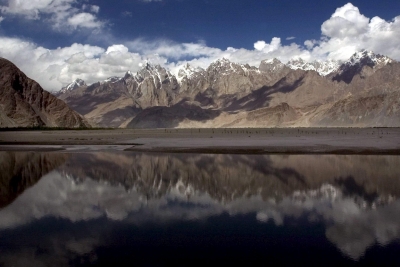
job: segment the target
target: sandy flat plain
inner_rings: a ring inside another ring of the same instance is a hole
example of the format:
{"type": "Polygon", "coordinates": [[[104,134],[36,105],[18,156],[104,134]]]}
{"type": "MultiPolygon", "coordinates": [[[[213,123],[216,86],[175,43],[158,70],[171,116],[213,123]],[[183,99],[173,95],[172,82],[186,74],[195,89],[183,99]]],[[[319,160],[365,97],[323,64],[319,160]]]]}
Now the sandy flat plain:
{"type": "Polygon", "coordinates": [[[400,154],[400,128],[299,128],[235,129],[203,129],[122,129],[106,130],[26,131],[0,131],[0,150],[37,150],[44,151],[59,150],[76,151],[109,150],[147,151],[161,152],[187,152],[210,153],[325,153],[358,154],[400,154]]]}

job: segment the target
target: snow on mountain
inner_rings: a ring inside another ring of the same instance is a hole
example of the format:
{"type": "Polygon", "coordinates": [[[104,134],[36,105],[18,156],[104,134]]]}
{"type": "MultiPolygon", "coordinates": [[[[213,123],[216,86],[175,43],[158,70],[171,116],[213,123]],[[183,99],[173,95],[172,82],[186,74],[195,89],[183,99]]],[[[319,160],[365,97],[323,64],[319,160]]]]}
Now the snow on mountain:
{"type": "MultiPolygon", "coordinates": [[[[394,61],[388,57],[376,54],[370,51],[363,50],[356,53],[348,60],[341,65],[339,61],[331,60],[322,61],[318,60],[308,62],[301,58],[292,59],[285,64],[275,58],[261,61],[259,68],[249,66],[248,64],[243,65],[232,62],[226,58],[218,59],[211,63],[207,69],[192,66],[187,63],[180,68],[175,76],[169,71],[159,65],[152,65],[149,61],[144,65],[142,69],[135,74],[129,71],[122,78],[118,77],[111,77],[100,83],[116,82],[122,79],[133,79],[139,84],[143,82],[147,77],[152,77],[154,83],[159,85],[167,80],[171,81],[176,79],[180,85],[184,80],[196,79],[201,76],[208,74],[225,76],[234,73],[247,75],[251,72],[268,72],[272,73],[279,72],[286,67],[295,70],[299,69],[307,71],[316,71],[322,76],[326,76],[333,73],[338,76],[352,68],[351,72],[355,72],[359,69],[366,65],[375,69],[380,68],[394,61]]],[[[61,94],[87,84],[82,79],[77,79],[70,84],[60,90],[61,94]]]]}
{"type": "Polygon", "coordinates": [[[362,50],[362,51],[354,53],[350,59],[346,61],[340,66],[339,73],[341,73],[345,71],[350,68],[354,67],[361,68],[365,66],[368,66],[372,68],[380,68],[388,64],[393,62],[393,60],[389,57],[378,54],[373,53],[372,51],[362,50]]]}
{"type": "Polygon", "coordinates": [[[285,64],[284,64],[279,60],[275,58],[271,59],[261,61],[259,68],[260,71],[265,72],[276,72],[282,70],[284,67],[285,69],[285,64]]]}
{"type": "Polygon", "coordinates": [[[101,84],[110,82],[113,83],[120,81],[122,78],[115,76],[111,76],[113,77],[110,77],[105,80],[101,82],[101,84]]]}
{"type": "Polygon", "coordinates": [[[249,66],[251,65],[245,64],[240,64],[232,62],[228,59],[227,58],[223,58],[215,61],[210,64],[206,71],[209,73],[217,74],[222,76],[229,75],[233,73],[240,73],[249,74],[249,72],[254,71],[259,72],[258,68],[254,67],[249,66]]]}
{"type": "Polygon", "coordinates": [[[322,76],[326,76],[334,72],[338,69],[340,65],[338,61],[332,60],[323,61],[317,60],[311,62],[307,62],[302,59],[303,58],[299,58],[297,59],[293,59],[289,61],[286,65],[290,68],[295,70],[299,69],[307,71],[312,70],[317,72],[322,76]]]}
{"type": "Polygon", "coordinates": [[[177,79],[180,84],[182,80],[186,78],[186,79],[190,79],[197,75],[197,74],[205,72],[204,71],[204,69],[200,67],[193,67],[187,63],[178,71],[177,78],[177,79]]]}
{"type": "Polygon", "coordinates": [[[125,73],[124,77],[132,77],[135,75],[129,70],[125,73]]]}
{"type": "Polygon", "coordinates": [[[246,77],[252,74],[256,73],[261,74],[257,67],[253,67],[247,64],[240,64],[232,62],[226,58],[222,58],[216,60],[209,65],[206,70],[200,67],[194,67],[188,64],[183,65],[178,71],[177,76],[177,80],[180,85],[184,87],[183,92],[189,85],[193,87],[195,83],[197,85],[203,81],[209,80],[212,83],[218,80],[223,77],[233,75],[237,77],[244,76],[246,77]]]}
{"type": "Polygon", "coordinates": [[[70,91],[82,86],[86,85],[86,84],[83,80],[78,78],[78,79],[75,80],[71,83],[64,87],[60,90],[60,93],[67,93],[65,92],[70,91]]]}
{"type": "Polygon", "coordinates": [[[352,81],[353,77],[357,75],[360,75],[364,77],[370,75],[376,71],[376,70],[380,69],[390,63],[395,61],[387,57],[382,55],[376,54],[370,51],[362,50],[362,51],[354,53],[350,58],[342,64],[340,66],[336,72],[334,77],[332,79],[335,81],[339,82],[343,81],[348,84],[352,81]],[[364,68],[368,66],[370,68],[364,68]]]}
{"type": "Polygon", "coordinates": [[[147,62],[143,68],[137,72],[138,73],[132,77],[139,83],[141,83],[145,78],[152,77],[155,84],[156,83],[162,83],[167,80],[172,81],[170,80],[176,79],[174,75],[173,75],[167,70],[159,65],[152,65],[151,63],[147,62]]]}

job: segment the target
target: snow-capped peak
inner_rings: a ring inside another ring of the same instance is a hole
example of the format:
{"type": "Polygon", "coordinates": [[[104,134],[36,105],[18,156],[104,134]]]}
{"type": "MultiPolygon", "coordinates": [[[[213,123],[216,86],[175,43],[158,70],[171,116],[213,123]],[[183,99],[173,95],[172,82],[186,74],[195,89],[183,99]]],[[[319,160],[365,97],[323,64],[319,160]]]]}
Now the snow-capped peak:
{"type": "Polygon", "coordinates": [[[209,67],[207,68],[207,72],[211,72],[215,74],[217,73],[221,75],[228,75],[232,73],[248,73],[248,72],[253,70],[248,64],[244,65],[241,65],[237,63],[231,62],[229,59],[225,58],[221,58],[211,63],[209,67]]]}
{"type": "Polygon", "coordinates": [[[378,66],[383,66],[394,61],[391,58],[381,55],[373,53],[372,51],[362,50],[362,51],[354,53],[351,58],[344,63],[344,65],[350,66],[361,65],[370,65],[371,67],[378,66]]]}
{"type": "Polygon", "coordinates": [[[219,59],[218,59],[213,62],[212,63],[211,65],[215,64],[216,65],[226,65],[231,63],[232,62],[228,59],[224,57],[219,59]]]}
{"type": "Polygon", "coordinates": [[[288,67],[295,70],[298,69],[305,70],[307,71],[312,70],[318,72],[321,76],[325,76],[335,71],[339,68],[339,62],[334,60],[330,60],[324,61],[316,60],[311,62],[307,62],[301,58],[297,58],[289,61],[287,64],[288,67]]]}
{"type": "Polygon", "coordinates": [[[64,93],[68,91],[70,91],[82,86],[86,85],[84,81],[81,79],[78,78],[71,83],[64,87],[60,90],[60,93],[64,93]]]}
{"type": "Polygon", "coordinates": [[[187,63],[183,66],[183,67],[179,69],[177,76],[178,81],[179,81],[186,77],[186,78],[190,79],[195,74],[203,71],[205,70],[200,67],[193,67],[187,63]]]}
{"type": "Polygon", "coordinates": [[[385,66],[389,63],[391,63],[394,61],[388,57],[373,53],[372,51],[362,50],[362,51],[354,53],[349,59],[342,64],[338,69],[337,73],[333,79],[336,81],[344,81],[349,84],[353,78],[356,74],[361,72],[364,67],[367,66],[375,70],[377,70],[385,66]]]}
{"type": "Polygon", "coordinates": [[[122,78],[115,76],[111,76],[113,77],[110,77],[103,81],[103,83],[107,83],[109,82],[114,83],[122,79],[122,78]]]}
{"type": "Polygon", "coordinates": [[[157,84],[161,84],[166,81],[171,81],[176,80],[175,76],[174,76],[167,70],[163,67],[159,65],[154,65],[148,62],[146,62],[146,63],[142,68],[142,69],[137,72],[133,77],[133,78],[136,82],[140,83],[147,78],[152,78],[154,83],[157,84]]]}
{"type": "Polygon", "coordinates": [[[274,72],[282,70],[285,66],[281,61],[275,58],[271,58],[273,59],[269,59],[261,61],[259,68],[260,71],[265,72],[274,72]]]}

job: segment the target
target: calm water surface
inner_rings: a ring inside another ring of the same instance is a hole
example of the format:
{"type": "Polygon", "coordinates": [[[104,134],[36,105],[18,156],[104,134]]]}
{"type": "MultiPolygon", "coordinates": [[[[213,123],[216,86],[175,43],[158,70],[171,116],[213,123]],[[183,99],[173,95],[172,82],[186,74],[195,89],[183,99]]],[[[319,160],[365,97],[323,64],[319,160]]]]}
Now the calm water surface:
{"type": "Polygon", "coordinates": [[[121,152],[69,153],[41,152],[0,152],[0,266],[158,266],[173,264],[180,266],[216,263],[272,264],[301,265],[307,264],[332,265],[400,265],[400,156],[342,155],[212,155],[190,154],[150,154],[121,152]]]}

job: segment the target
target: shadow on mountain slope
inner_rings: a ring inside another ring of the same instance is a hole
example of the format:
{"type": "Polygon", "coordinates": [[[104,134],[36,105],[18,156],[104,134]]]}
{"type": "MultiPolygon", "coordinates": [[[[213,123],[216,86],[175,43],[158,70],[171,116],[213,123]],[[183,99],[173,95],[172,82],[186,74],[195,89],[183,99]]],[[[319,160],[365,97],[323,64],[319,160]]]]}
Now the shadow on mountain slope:
{"type": "Polygon", "coordinates": [[[227,105],[224,111],[235,111],[244,110],[249,111],[265,107],[269,107],[272,99],[272,95],[276,93],[288,94],[294,91],[305,83],[304,80],[307,73],[303,71],[293,71],[287,76],[281,79],[275,84],[272,86],[264,86],[254,91],[250,94],[242,98],[238,99],[234,99],[229,103],[227,105]]]}
{"type": "Polygon", "coordinates": [[[127,128],[171,128],[179,126],[179,123],[185,120],[194,121],[206,122],[207,121],[212,120],[220,115],[222,111],[216,110],[204,109],[199,106],[191,104],[183,101],[179,103],[170,107],[162,106],[152,107],[145,109],[136,116],[127,126],[127,128]]]}

